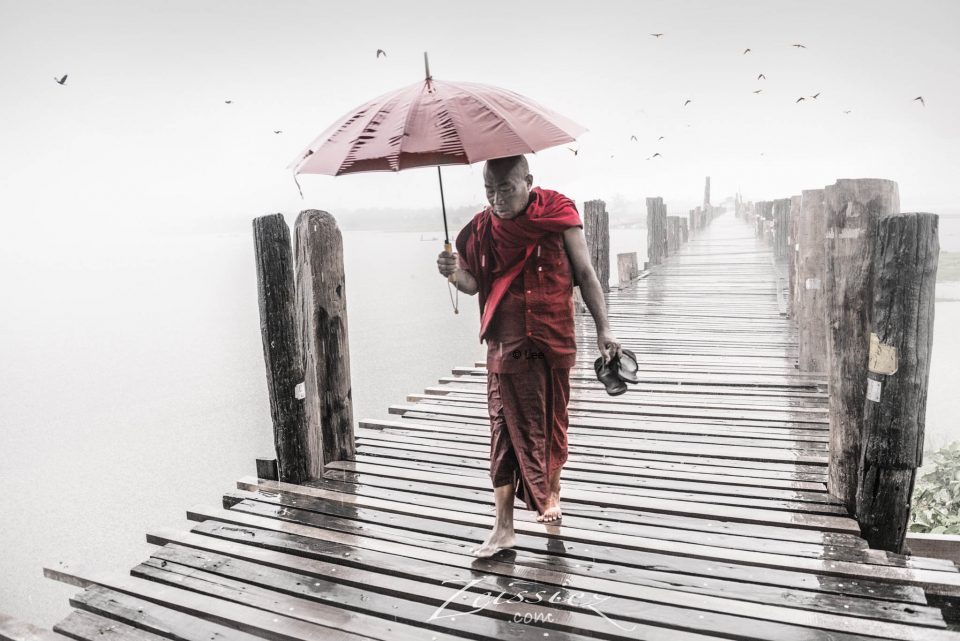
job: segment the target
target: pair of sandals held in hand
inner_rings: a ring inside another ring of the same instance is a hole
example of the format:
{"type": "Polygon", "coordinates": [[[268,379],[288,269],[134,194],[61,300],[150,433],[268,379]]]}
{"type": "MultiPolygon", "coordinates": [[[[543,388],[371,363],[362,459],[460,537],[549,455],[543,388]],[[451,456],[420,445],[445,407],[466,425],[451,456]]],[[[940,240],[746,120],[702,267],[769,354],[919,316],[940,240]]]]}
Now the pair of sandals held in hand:
{"type": "Polygon", "coordinates": [[[634,384],[639,383],[638,372],[638,362],[634,353],[626,348],[621,348],[621,355],[610,359],[607,363],[603,363],[603,357],[598,357],[595,362],[594,367],[598,380],[604,384],[609,395],[614,396],[627,392],[627,382],[634,384]]]}

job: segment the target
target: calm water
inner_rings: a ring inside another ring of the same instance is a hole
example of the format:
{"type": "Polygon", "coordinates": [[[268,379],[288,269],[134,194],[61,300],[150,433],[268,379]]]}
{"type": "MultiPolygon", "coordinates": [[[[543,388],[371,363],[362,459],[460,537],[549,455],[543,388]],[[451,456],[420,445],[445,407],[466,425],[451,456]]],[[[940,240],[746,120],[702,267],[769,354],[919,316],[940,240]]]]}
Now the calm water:
{"type": "MultiPolygon", "coordinates": [[[[0,532],[0,610],[49,627],[69,613],[68,598],[79,590],[42,577],[42,566],[68,561],[125,575],[154,549],[144,541],[145,531],[164,526],[181,526],[186,508],[197,503],[215,506],[240,476],[255,473],[254,458],[273,451],[259,323],[253,245],[247,221],[233,234],[190,236],[143,235],[131,242],[95,241],[80,243],[68,236],[45,238],[42,255],[34,245],[0,244],[0,289],[8,303],[0,317],[0,442],[4,524],[0,532]]],[[[446,282],[436,271],[435,260],[443,241],[420,242],[420,233],[345,232],[346,285],[355,417],[388,417],[387,407],[435,383],[456,365],[466,365],[485,356],[477,337],[479,315],[475,297],[459,296],[460,314],[454,315],[446,282]]],[[[951,419],[960,413],[955,390],[960,339],[947,330],[960,324],[960,302],[941,302],[937,307],[936,348],[928,406],[928,443],[939,444],[960,435],[951,419]]],[[[638,250],[640,265],[645,259],[645,230],[618,229],[612,236],[611,281],[616,281],[616,253],[638,250]]],[[[960,225],[944,226],[943,249],[960,250],[960,225]]]]}

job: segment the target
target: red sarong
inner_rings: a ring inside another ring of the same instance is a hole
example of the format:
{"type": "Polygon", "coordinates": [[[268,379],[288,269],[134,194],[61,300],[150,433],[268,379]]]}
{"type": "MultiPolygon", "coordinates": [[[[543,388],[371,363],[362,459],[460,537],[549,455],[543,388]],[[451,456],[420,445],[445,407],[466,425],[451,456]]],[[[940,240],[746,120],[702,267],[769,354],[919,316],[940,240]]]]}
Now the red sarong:
{"type": "Polygon", "coordinates": [[[525,503],[527,508],[541,514],[546,510],[550,475],[565,464],[568,454],[567,429],[568,423],[567,406],[569,398],[569,368],[552,368],[543,360],[537,359],[527,372],[508,374],[488,373],[488,411],[491,426],[490,447],[490,476],[494,487],[513,484],[516,497],[525,503]]]}

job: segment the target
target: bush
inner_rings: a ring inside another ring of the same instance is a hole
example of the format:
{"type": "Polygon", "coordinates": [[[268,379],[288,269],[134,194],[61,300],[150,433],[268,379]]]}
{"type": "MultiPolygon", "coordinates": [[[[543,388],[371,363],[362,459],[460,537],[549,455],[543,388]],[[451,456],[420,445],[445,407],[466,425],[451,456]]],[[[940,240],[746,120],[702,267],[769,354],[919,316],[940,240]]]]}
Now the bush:
{"type": "Polygon", "coordinates": [[[938,534],[960,534],[960,441],[955,441],[933,454],[933,461],[919,469],[912,498],[910,532],[938,534]]]}

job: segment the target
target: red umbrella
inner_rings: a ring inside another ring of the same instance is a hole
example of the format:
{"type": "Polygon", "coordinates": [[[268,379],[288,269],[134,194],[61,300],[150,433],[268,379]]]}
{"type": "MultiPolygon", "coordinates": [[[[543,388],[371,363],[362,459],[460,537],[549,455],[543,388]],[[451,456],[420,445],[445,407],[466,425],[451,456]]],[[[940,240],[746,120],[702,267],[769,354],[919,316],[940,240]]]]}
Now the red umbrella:
{"type": "Polygon", "coordinates": [[[391,171],[437,165],[445,233],[445,251],[451,252],[447,223],[440,165],[469,164],[490,159],[534,152],[572,141],[587,129],[565,117],[515,92],[484,84],[436,80],[430,75],[427,56],[424,52],[426,72],[425,80],[382,95],[348,112],[324,131],[287,167],[294,170],[294,176],[303,173],[338,175],[358,172],[391,171]]]}

